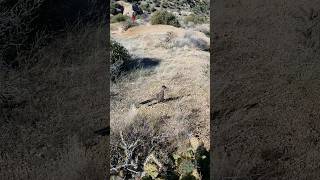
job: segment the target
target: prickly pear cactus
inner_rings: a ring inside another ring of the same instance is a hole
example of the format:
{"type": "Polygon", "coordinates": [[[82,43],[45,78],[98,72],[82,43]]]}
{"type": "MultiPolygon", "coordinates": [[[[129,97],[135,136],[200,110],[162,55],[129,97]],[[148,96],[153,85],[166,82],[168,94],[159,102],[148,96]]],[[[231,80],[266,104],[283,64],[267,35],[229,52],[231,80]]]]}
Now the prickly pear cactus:
{"type": "Polygon", "coordinates": [[[191,174],[195,168],[196,168],[194,164],[191,160],[187,159],[183,159],[180,163],[178,167],[178,170],[179,174],[184,175],[191,174]]]}
{"type": "Polygon", "coordinates": [[[176,171],[180,176],[180,178],[178,179],[183,180],[183,179],[188,180],[201,180],[201,177],[197,169],[197,151],[198,147],[202,144],[196,139],[198,138],[191,138],[189,142],[189,147],[188,147],[184,150],[177,153],[173,155],[173,158],[175,162],[176,167],[176,171]]]}
{"type": "Polygon", "coordinates": [[[153,179],[158,178],[156,177],[160,174],[159,173],[157,166],[154,164],[149,163],[145,165],[144,168],[144,172],[153,179]]]}

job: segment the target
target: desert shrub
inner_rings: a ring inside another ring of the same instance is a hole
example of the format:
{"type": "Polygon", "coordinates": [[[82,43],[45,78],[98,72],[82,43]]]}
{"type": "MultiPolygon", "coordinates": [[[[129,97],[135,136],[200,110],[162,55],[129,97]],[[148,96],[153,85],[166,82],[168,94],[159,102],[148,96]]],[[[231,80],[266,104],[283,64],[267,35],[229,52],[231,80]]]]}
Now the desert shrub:
{"type": "Polygon", "coordinates": [[[21,52],[25,53],[30,50],[28,44],[30,43],[31,37],[36,30],[36,28],[34,25],[36,17],[43,2],[41,1],[23,1],[16,3],[11,4],[7,1],[2,1],[0,5],[1,6],[0,11],[1,16],[0,29],[0,53],[1,63],[3,63],[12,66],[18,66],[19,62],[15,61],[18,54],[18,48],[21,52]]]}
{"type": "Polygon", "coordinates": [[[170,4],[166,1],[162,1],[161,6],[163,8],[167,8],[169,5],[170,4]]]}
{"type": "Polygon", "coordinates": [[[206,0],[202,1],[197,2],[197,4],[193,6],[192,7],[191,9],[194,14],[203,15],[208,15],[210,10],[210,1],[206,0]]]}
{"type": "Polygon", "coordinates": [[[117,14],[116,5],[116,4],[111,1],[110,2],[110,14],[114,15],[117,14]]]}
{"type": "Polygon", "coordinates": [[[137,24],[132,22],[131,20],[127,20],[123,25],[123,30],[125,31],[132,27],[136,26],[137,24]]]}
{"type": "Polygon", "coordinates": [[[114,81],[125,71],[130,64],[131,57],[130,56],[128,51],[122,45],[115,41],[111,40],[111,53],[110,64],[111,80],[114,81]]]}
{"type": "Polygon", "coordinates": [[[150,4],[147,2],[144,3],[140,5],[142,6],[140,6],[143,11],[150,11],[150,4]]]}
{"type": "Polygon", "coordinates": [[[193,22],[195,24],[201,24],[206,22],[207,20],[207,18],[206,17],[193,14],[190,15],[185,17],[185,23],[188,24],[189,22],[193,22]]]}
{"type": "Polygon", "coordinates": [[[112,1],[110,3],[110,14],[114,15],[121,14],[123,13],[124,9],[124,7],[123,6],[112,1]]]}
{"type": "Polygon", "coordinates": [[[165,11],[157,11],[152,15],[151,20],[151,24],[155,25],[156,24],[160,24],[171,25],[176,27],[180,27],[180,24],[178,20],[175,15],[169,12],[165,11]]]}
{"type": "Polygon", "coordinates": [[[30,65],[31,61],[36,61],[36,58],[30,58],[42,47],[47,45],[52,39],[53,34],[61,33],[68,25],[74,25],[80,21],[87,22],[97,18],[101,18],[101,14],[98,11],[105,13],[102,5],[94,1],[84,0],[75,6],[72,2],[77,0],[69,0],[63,3],[52,0],[26,0],[22,1],[14,0],[2,0],[0,3],[0,15],[1,19],[0,24],[0,63],[15,68],[22,65],[30,65]]]}
{"type": "Polygon", "coordinates": [[[173,32],[169,31],[169,33],[168,31],[163,39],[162,38],[160,43],[159,46],[160,46],[167,49],[172,48],[172,43],[173,45],[175,38],[176,40],[177,35],[173,32]]]}
{"type": "Polygon", "coordinates": [[[155,6],[151,6],[150,10],[151,12],[155,12],[156,10],[155,6]]]}
{"type": "Polygon", "coordinates": [[[208,37],[210,37],[210,25],[208,24],[199,24],[195,26],[194,26],[193,30],[196,31],[198,31],[203,33],[208,37]]]}
{"type": "MultiPolygon", "coordinates": [[[[125,179],[129,178],[133,178],[135,174],[131,171],[139,172],[143,172],[145,170],[150,171],[153,176],[157,176],[159,167],[151,165],[146,164],[152,160],[157,161],[159,154],[163,154],[163,152],[167,152],[166,148],[168,147],[169,143],[166,133],[160,129],[160,121],[156,122],[156,123],[145,117],[138,116],[128,124],[123,126],[118,129],[112,129],[111,132],[110,142],[111,156],[110,164],[111,168],[110,173],[116,175],[122,171],[125,179]]],[[[160,157],[162,160],[167,158],[165,157],[160,157]]]]}
{"type": "Polygon", "coordinates": [[[114,16],[111,18],[111,23],[122,22],[122,21],[126,21],[130,18],[127,16],[122,14],[118,14],[114,16]]]}
{"type": "Polygon", "coordinates": [[[204,32],[206,36],[210,38],[210,31],[206,31],[204,32]]]}
{"type": "Polygon", "coordinates": [[[195,34],[192,32],[186,32],[184,36],[175,40],[171,46],[178,47],[188,47],[197,48],[204,51],[209,51],[209,45],[206,41],[201,38],[200,38],[195,34]]]}
{"type": "Polygon", "coordinates": [[[155,7],[160,7],[161,3],[160,1],[156,1],[155,3],[154,1],[155,7]]]}

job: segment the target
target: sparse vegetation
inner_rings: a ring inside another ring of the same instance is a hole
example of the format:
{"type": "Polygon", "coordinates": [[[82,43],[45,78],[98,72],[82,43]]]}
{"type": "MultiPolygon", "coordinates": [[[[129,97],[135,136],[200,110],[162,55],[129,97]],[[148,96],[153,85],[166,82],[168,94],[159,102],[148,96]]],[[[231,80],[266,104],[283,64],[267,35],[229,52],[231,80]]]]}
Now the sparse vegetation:
{"type": "Polygon", "coordinates": [[[197,48],[204,51],[208,51],[209,49],[209,44],[203,39],[199,37],[191,31],[187,32],[186,32],[184,36],[182,38],[178,38],[174,41],[173,42],[173,46],[176,47],[188,47],[197,48]]]}
{"type": "Polygon", "coordinates": [[[202,1],[198,1],[191,6],[191,9],[194,14],[200,15],[209,16],[210,8],[210,1],[206,0],[200,0],[202,1]]]}
{"type": "MultiPolygon", "coordinates": [[[[119,173],[123,174],[123,178],[133,178],[134,173],[131,171],[143,172],[146,167],[145,166],[148,162],[154,161],[155,156],[149,157],[154,154],[158,156],[163,152],[167,152],[169,143],[168,139],[168,135],[161,128],[161,119],[152,121],[154,120],[141,116],[135,116],[132,120],[128,122],[124,125],[113,127],[113,131],[111,133],[111,139],[110,143],[111,147],[111,153],[112,155],[110,163],[111,163],[111,173],[115,175],[119,175],[119,173]]],[[[162,160],[167,159],[169,160],[168,157],[161,157],[162,160]]],[[[153,169],[151,166],[149,169],[153,169]]]]}
{"type": "Polygon", "coordinates": [[[122,7],[122,6],[118,4],[113,1],[110,1],[110,14],[114,15],[121,14],[123,13],[124,7],[122,7]]]}
{"type": "Polygon", "coordinates": [[[156,10],[155,6],[151,6],[150,10],[151,12],[155,12],[156,10]]]}
{"type": "Polygon", "coordinates": [[[197,180],[201,179],[200,176],[204,179],[208,179],[208,174],[203,174],[209,164],[209,153],[199,149],[204,148],[197,138],[191,138],[189,142],[186,144],[186,149],[183,149],[178,152],[175,145],[170,143],[175,137],[164,129],[161,124],[163,122],[162,118],[158,119],[152,119],[138,115],[137,115],[124,124],[115,126],[111,135],[111,173],[115,176],[119,176],[123,178],[130,178],[139,177],[143,174],[145,179],[157,179],[155,178],[167,179],[171,176],[176,176],[181,178],[189,176],[195,177],[197,180]],[[204,161],[207,164],[203,164],[204,161]]]}
{"type": "Polygon", "coordinates": [[[167,0],[162,0],[161,3],[161,7],[164,8],[168,8],[169,4],[167,0]]]}
{"type": "Polygon", "coordinates": [[[185,22],[187,25],[190,21],[191,22],[195,24],[200,24],[208,22],[208,21],[207,17],[202,16],[193,14],[190,15],[185,17],[185,22]]]}
{"type": "Polygon", "coordinates": [[[171,25],[176,27],[180,27],[180,24],[178,20],[175,16],[175,15],[169,12],[165,11],[157,11],[152,15],[151,20],[151,24],[155,25],[156,24],[160,24],[171,25]]]}
{"type": "Polygon", "coordinates": [[[136,26],[137,24],[132,22],[131,20],[127,20],[123,25],[123,30],[125,31],[132,27],[136,26]]]}
{"type": "Polygon", "coordinates": [[[145,2],[140,5],[140,6],[143,11],[151,12],[150,11],[150,4],[147,2],[145,2]]]}
{"type": "Polygon", "coordinates": [[[127,16],[122,14],[118,14],[116,15],[111,17],[111,23],[122,22],[122,21],[126,21],[130,18],[127,16]]]}

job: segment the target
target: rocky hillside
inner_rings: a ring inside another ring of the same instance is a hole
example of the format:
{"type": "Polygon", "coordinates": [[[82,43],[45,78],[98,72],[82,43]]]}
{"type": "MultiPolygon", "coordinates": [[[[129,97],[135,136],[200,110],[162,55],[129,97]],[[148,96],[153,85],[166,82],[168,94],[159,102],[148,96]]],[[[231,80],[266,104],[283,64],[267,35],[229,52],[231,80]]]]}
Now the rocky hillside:
{"type": "MultiPolygon", "coordinates": [[[[192,13],[200,15],[209,16],[210,6],[210,0],[176,0],[172,1],[166,0],[139,0],[137,1],[136,1],[144,12],[149,13],[153,12],[157,10],[166,10],[171,12],[175,12],[178,15],[188,15],[192,13]]],[[[115,3],[119,1],[113,1],[110,3],[115,3]]],[[[131,1],[126,1],[126,2],[130,3],[134,3],[131,1]]]]}

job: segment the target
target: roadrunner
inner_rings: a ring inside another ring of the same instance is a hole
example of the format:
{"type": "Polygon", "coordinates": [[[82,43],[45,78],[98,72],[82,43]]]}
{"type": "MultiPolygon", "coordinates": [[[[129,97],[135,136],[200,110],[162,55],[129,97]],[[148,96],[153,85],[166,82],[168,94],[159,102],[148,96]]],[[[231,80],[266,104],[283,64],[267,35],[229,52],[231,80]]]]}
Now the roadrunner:
{"type": "Polygon", "coordinates": [[[159,102],[163,102],[165,100],[164,95],[165,97],[165,91],[167,88],[164,84],[161,88],[160,92],[156,94],[154,98],[141,102],[140,104],[145,104],[150,102],[156,100],[159,102]]]}

